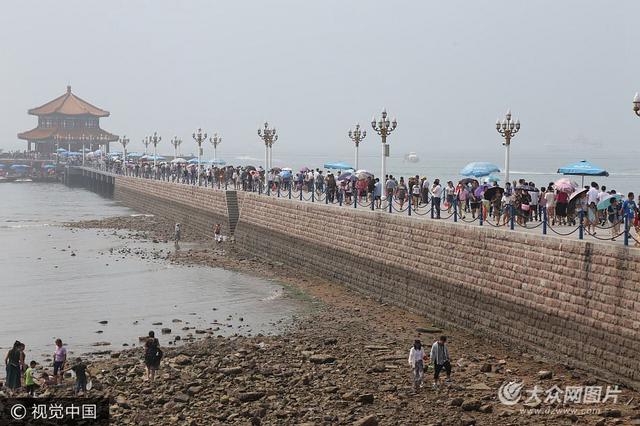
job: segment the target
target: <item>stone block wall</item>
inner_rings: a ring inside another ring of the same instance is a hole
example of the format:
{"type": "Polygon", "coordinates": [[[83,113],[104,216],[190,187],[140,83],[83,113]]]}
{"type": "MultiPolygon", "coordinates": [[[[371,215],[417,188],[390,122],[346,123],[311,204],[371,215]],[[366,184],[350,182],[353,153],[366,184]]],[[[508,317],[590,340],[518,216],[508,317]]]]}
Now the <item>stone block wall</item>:
{"type": "MultiPolygon", "coordinates": [[[[463,328],[483,336],[525,348],[550,360],[582,368],[602,377],[640,389],[640,255],[636,249],[491,228],[411,218],[382,212],[306,203],[238,192],[240,218],[236,231],[237,246],[255,255],[268,256],[307,273],[329,279],[365,294],[408,309],[443,326],[463,328]]],[[[223,191],[128,178],[116,178],[116,198],[133,208],[175,218],[209,232],[211,223],[225,216],[226,203],[223,191]]]]}

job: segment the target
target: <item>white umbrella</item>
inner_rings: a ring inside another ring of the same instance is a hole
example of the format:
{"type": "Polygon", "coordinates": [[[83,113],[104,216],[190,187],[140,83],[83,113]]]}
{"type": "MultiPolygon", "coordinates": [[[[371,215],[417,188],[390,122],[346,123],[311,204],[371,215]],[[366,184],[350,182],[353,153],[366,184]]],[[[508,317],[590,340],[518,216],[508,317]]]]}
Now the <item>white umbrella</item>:
{"type": "Polygon", "coordinates": [[[171,163],[175,164],[180,163],[188,163],[186,162],[188,161],[183,158],[176,158],[172,160],[171,159],[171,163]]]}

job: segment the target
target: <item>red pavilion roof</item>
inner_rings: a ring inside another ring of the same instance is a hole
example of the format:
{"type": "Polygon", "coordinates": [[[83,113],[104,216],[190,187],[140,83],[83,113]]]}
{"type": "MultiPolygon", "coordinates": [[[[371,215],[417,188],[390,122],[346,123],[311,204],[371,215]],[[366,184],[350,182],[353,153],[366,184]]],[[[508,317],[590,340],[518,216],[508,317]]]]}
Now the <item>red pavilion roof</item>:
{"type": "Polygon", "coordinates": [[[106,117],[111,114],[107,111],[103,110],[89,103],[78,97],[71,92],[71,86],[67,86],[67,92],[61,96],[39,107],[28,110],[29,114],[38,116],[51,114],[74,115],[89,115],[99,117],[106,117]]]}
{"type": "Polygon", "coordinates": [[[33,141],[57,139],[75,141],[81,141],[83,137],[96,142],[100,139],[100,141],[117,141],[119,137],[99,128],[58,129],[56,126],[51,128],[37,128],[18,134],[18,138],[33,141]]]}

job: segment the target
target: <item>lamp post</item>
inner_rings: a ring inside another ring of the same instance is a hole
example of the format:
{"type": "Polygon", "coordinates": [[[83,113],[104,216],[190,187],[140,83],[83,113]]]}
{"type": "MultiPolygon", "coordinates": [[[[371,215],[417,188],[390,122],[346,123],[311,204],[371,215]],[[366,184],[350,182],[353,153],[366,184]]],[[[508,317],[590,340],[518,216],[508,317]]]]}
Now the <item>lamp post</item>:
{"type": "Polygon", "coordinates": [[[182,140],[177,138],[177,136],[174,136],[172,140],[170,142],[171,144],[174,148],[174,158],[178,158],[178,149],[182,142],[182,140]]]}
{"type": "Polygon", "coordinates": [[[378,122],[374,116],[371,123],[373,129],[381,136],[382,146],[382,158],[380,182],[382,183],[383,189],[385,184],[386,166],[386,159],[389,155],[389,149],[386,140],[388,135],[394,131],[397,126],[397,122],[395,118],[390,122],[385,108],[382,112],[381,118],[378,122]]]}
{"type": "Polygon", "coordinates": [[[198,185],[201,186],[201,158],[202,150],[201,146],[203,142],[207,139],[207,133],[203,133],[201,128],[198,128],[196,132],[193,133],[192,138],[197,142],[198,146],[198,162],[197,166],[198,180],[198,185]]]}
{"type": "Polygon", "coordinates": [[[82,165],[84,168],[85,164],[85,142],[89,141],[90,139],[90,137],[84,134],[83,133],[80,137],[80,138],[82,141],[82,165]]]}
{"type": "Polygon", "coordinates": [[[130,140],[125,136],[127,135],[123,135],[119,140],[123,147],[123,161],[122,159],[123,174],[125,174],[126,176],[127,167],[126,163],[127,159],[126,147],[130,140]]]}
{"type": "Polygon", "coordinates": [[[504,145],[506,149],[505,154],[505,182],[509,182],[509,175],[510,153],[510,145],[511,139],[520,129],[520,123],[519,119],[512,120],[512,116],[510,108],[505,115],[505,117],[501,122],[499,118],[496,122],[496,129],[498,132],[504,139],[503,145],[504,145]]]}
{"type": "Polygon", "coordinates": [[[142,141],[143,145],[145,146],[144,155],[147,155],[148,151],[148,146],[150,143],[150,139],[147,135],[142,141]]]}
{"type": "Polygon", "coordinates": [[[217,159],[217,146],[221,144],[222,142],[222,137],[217,134],[219,133],[214,133],[214,135],[209,139],[210,143],[213,145],[214,152],[213,159],[214,163],[217,159]]]}
{"type": "Polygon", "coordinates": [[[636,93],[633,99],[633,111],[634,111],[636,115],[640,117],[640,96],[636,91],[636,93]]]}
{"type": "Polygon", "coordinates": [[[357,170],[359,169],[358,162],[359,157],[358,155],[359,145],[366,136],[367,134],[365,129],[361,131],[359,123],[356,123],[354,130],[349,129],[348,134],[349,138],[355,143],[355,169],[357,170]]]}
{"type": "MultiPolygon", "coordinates": [[[[154,149],[153,152],[154,158],[153,162],[154,168],[154,174],[157,164],[157,147],[158,143],[162,140],[160,135],[159,137],[155,131],[153,135],[148,137],[148,141],[152,144],[154,149]]],[[[148,145],[148,143],[144,146],[148,145]]]]}
{"type": "Polygon", "coordinates": [[[258,134],[260,138],[264,141],[265,145],[265,179],[267,174],[271,168],[271,160],[272,158],[270,152],[272,146],[274,142],[278,140],[278,136],[276,132],[276,128],[269,128],[268,122],[265,121],[263,129],[258,129],[258,134]]]}

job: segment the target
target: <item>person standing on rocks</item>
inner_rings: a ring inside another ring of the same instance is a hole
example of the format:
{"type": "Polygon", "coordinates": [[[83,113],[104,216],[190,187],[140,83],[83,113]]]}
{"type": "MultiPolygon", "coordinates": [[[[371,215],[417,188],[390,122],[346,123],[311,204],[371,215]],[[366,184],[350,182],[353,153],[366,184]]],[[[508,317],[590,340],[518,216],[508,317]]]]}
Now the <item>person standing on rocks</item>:
{"type": "Polygon", "coordinates": [[[20,387],[21,381],[20,377],[21,367],[21,353],[20,349],[21,345],[20,341],[15,341],[11,350],[8,351],[5,357],[6,374],[5,387],[8,388],[10,393],[11,393],[20,387]]]}
{"type": "Polygon", "coordinates": [[[155,377],[155,371],[159,369],[161,359],[163,354],[160,348],[159,342],[155,335],[153,331],[149,331],[148,337],[145,343],[145,351],[144,360],[147,371],[147,379],[151,382],[153,382],[155,377]]]}
{"type": "Polygon", "coordinates": [[[420,340],[415,340],[413,345],[410,351],[408,361],[412,369],[413,373],[414,386],[417,392],[422,386],[422,382],[424,370],[424,360],[425,354],[420,340]]]}
{"type": "Polygon", "coordinates": [[[216,243],[219,243],[223,241],[223,238],[221,234],[221,224],[217,223],[215,226],[214,231],[214,238],[216,243]]]}
{"type": "Polygon", "coordinates": [[[63,344],[62,340],[59,337],[55,342],[56,348],[54,352],[53,359],[53,373],[54,377],[58,384],[62,383],[63,379],[63,372],[67,359],[67,351],[63,344]]]}
{"type": "Polygon", "coordinates": [[[176,244],[178,244],[180,240],[181,232],[181,227],[180,223],[176,223],[175,225],[174,232],[174,239],[176,244]]]}
{"type": "Polygon", "coordinates": [[[433,343],[430,354],[430,357],[434,367],[434,382],[433,387],[437,388],[439,384],[439,378],[440,372],[444,369],[446,373],[446,383],[450,383],[451,367],[447,343],[447,336],[440,336],[439,340],[433,343]]]}

